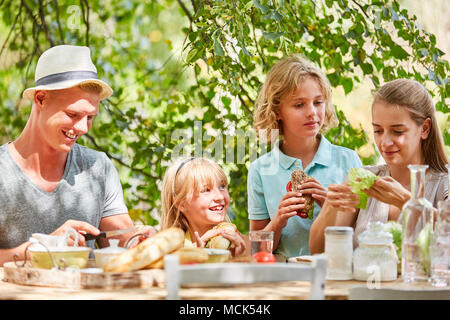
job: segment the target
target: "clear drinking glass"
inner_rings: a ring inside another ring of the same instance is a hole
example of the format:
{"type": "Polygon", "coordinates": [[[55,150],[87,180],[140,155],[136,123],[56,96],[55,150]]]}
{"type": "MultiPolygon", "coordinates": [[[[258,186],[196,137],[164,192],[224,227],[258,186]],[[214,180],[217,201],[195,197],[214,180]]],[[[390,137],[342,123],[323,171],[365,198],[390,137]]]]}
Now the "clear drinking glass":
{"type": "Polygon", "coordinates": [[[445,201],[440,201],[438,204],[438,213],[432,242],[430,250],[431,258],[431,282],[433,286],[440,287],[450,286],[450,200],[445,201]]]}
{"type": "Polygon", "coordinates": [[[258,230],[254,231],[249,231],[250,242],[251,240],[252,255],[260,251],[273,253],[272,252],[273,248],[273,237],[274,235],[273,231],[269,231],[258,230]]]}
{"type": "Polygon", "coordinates": [[[429,165],[408,165],[411,175],[411,199],[405,203],[402,209],[403,220],[402,241],[402,278],[404,282],[413,282],[428,281],[430,273],[430,243],[433,232],[433,211],[436,211],[431,204],[424,196],[425,176],[425,172],[429,165]]]}

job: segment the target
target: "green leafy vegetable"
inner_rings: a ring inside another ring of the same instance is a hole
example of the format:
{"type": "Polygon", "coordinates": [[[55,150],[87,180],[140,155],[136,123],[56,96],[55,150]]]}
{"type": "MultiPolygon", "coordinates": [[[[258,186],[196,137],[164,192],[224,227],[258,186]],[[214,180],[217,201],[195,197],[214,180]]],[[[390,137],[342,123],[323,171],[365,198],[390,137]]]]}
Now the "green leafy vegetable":
{"type": "Polygon", "coordinates": [[[360,168],[353,168],[349,170],[348,179],[349,177],[349,184],[352,190],[352,192],[360,196],[360,200],[358,205],[355,208],[366,209],[367,203],[368,195],[364,192],[362,190],[370,188],[373,184],[378,178],[375,174],[363,168],[359,167],[360,168]]]}
{"type": "Polygon", "coordinates": [[[384,226],[384,230],[391,233],[393,237],[393,242],[396,247],[396,251],[399,261],[401,261],[402,238],[402,225],[399,223],[395,221],[388,221],[384,226]]]}
{"type": "MultiPolygon", "coordinates": [[[[308,213],[308,219],[313,220],[314,216],[314,203],[315,205],[314,200],[311,207],[312,208],[308,211],[307,215],[308,213]]],[[[307,178],[314,178],[311,176],[307,176],[307,178]]]]}
{"type": "Polygon", "coordinates": [[[415,242],[415,243],[418,247],[419,257],[421,265],[422,265],[423,271],[425,274],[429,274],[430,268],[430,249],[431,233],[432,229],[430,223],[427,223],[424,227],[420,232],[415,242]]]}
{"type": "Polygon", "coordinates": [[[308,219],[313,220],[314,214],[314,202],[311,208],[308,212],[308,219]]]}

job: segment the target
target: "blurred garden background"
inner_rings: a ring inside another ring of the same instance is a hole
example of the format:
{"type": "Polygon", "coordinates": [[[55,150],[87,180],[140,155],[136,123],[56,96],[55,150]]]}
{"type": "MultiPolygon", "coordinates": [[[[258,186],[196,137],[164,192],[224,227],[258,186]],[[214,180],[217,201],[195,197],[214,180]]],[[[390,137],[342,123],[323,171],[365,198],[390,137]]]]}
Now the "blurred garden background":
{"type": "Polygon", "coordinates": [[[325,134],[333,142],[356,150],[366,165],[382,161],[373,143],[370,109],[373,91],[385,82],[400,77],[415,79],[426,85],[434,99],[448,154],[450,154],[449,70],[450,32],[450,7],[446,0],[379,0],[315,0],[154,0],[109,0],[101,1],[79,0],[0,0],[0,140],[2,144],[15,139],[24,127],[32,104],[20,98],[24,89],[34,85],[34,71],[39,55],[51,46],[62,44],[84,45],[89,46],[100,77],[114,89],[114,95],[101,103],[100,112],[90,132],[80,139],[79,143],[104,152],[112,159],[120,174],[126,201],[133,219],[138,223],[158,225],[161,181],[167,166],[178,155],[210,156],[222,165],[229,178],[229,189],[232,201],[230,213],[241,232],[248,231],[246,181],[247,171],[256,151],[259,155],[266,150],[252,135],[252,118],[255,98],[268,70],[280,58],[291,53],[301,53],[320,65],[327,75],[333,87],[333,101],[341,124],[325,134]]]}

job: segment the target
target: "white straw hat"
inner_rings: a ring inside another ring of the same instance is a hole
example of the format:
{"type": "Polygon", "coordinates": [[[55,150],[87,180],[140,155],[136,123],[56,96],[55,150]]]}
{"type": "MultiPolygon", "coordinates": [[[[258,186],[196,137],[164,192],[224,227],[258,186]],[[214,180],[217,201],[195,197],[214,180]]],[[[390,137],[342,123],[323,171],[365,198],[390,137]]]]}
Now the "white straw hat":
{"type": "Polygon", "coordinates": [[[91,59],[89,48],[83,46],[62,45],[51,48],[45,51],[40,57],[37,63],[35,74],[35,87],[26,89],[23,93],[23,98],[30,100],[34,100],[34,94],[36,90],[55,90],[71,88],[83,83],[91,82],[99,84],[102,88],[100,95],[100,99],[105,99],[112,95],[113,91],[108,84],[98,79],[97,70],[91,59]]]}

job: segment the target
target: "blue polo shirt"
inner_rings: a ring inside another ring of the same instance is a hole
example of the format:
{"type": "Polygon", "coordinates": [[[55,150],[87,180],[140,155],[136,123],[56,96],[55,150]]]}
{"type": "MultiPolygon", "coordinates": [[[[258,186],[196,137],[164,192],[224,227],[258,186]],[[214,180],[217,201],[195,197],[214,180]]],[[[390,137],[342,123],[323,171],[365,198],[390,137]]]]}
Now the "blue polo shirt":
{"type": "MultiPolygon", "coordinates": [[[[332,144],[322,135],[319,147],[312,161],[304,171],[301,159],[294,158],[286,155],[280,151],[278,142],[272,150],[259,158],[250,165],[247,184],[248,194],[248,216],[250,220],[256,220],[273,219],[277,211],[281,198],[286,194],[286,185],[290,180],[292,172],[297,169],[301,169],[309,176],[313,177],[320,182],[326,190],[329,184],[343,183],[350,168],[363,166],[356,152],[347,148],[332,144]]],[[[296,216],[292,216],[288,221],[282,232],[278,247],[274,252],[283,254],[286,258],[303,255],[309,255],[309,231],[313,221],[296,216]]],[[[314,220],[322,209],[314,202],[314,220]]]]}

